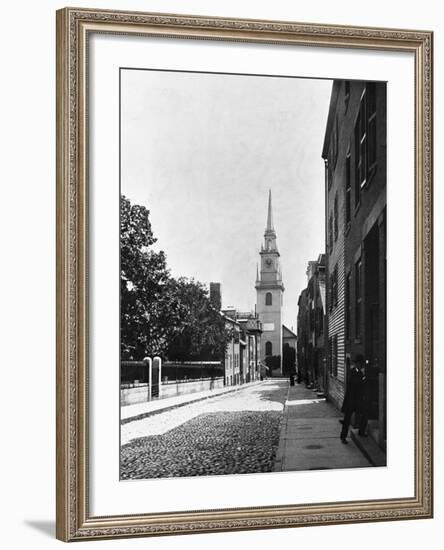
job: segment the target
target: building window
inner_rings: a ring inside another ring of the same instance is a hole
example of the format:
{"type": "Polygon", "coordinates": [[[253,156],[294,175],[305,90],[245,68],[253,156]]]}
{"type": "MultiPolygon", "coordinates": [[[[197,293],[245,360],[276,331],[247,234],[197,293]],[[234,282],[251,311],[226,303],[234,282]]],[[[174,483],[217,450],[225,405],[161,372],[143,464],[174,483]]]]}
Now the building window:
{"type": "Polygon", "coordinates": [[[336,378],[338,374],[338,337],[336,334],[333,338],[333,345],[334,351],[333,349],[334,354],[333,355],[334,359],[333,370],[333,374],[336,378]]]}
{"type": "Polygon", "coordinates": [[[328,341],[328,347],[329,363],[328,361],[329,374],[331,375],[333,371],[333,367],[332,348],[332,338],[329,338],[328,341]]]}
{"type": "Polygon", "coordinates": [[[329,306],[330,312],[333,308],[333,307],[337,306],[338,300],[338,269],[337,264],[334,269],[332,274],[330,276],[330,285],[329,302],[329,306]]]}
{"type": "Polygon", "coordinates": [[[272,305],[272,294],[271,292],[267,292],[265,296],[265,305],[270,306],[272,305]]]}
{"type": "Polygon", "coordinates": [[[350,340],[350,333],[351,311],[351,275],[350,273],[346,276],[345,289],[345,336],[346,340],[350,340]]]}
{"type": "Polygon", "coordinates": [[[354,133],[354,157],[355,161],[354,168],[354,204],[356,209],[360,203],[361,190],[360,179],[360,165],[361,161],[360,156],[360,132],[359,134],[360,126],[360,115],[359,113],[356,123],[354,133]]]}
{"type": "Polygon", "coordinates": [[[328,228],[328,245],[330,253],[332,252],[333,248],[333,216],[330,212],[328,228]]]}
{"type": "Polygon", "coordinates": [[[375,83],[368,83],[362,94],[359,111],[355,126],[355,207],[360,203],[360,196],[361,190],[369,181],[376,167],[376,87],[375,83]]]}
{"type": "Polygon", "coordinates": [[[337,335],[332,336],[334,337],[329,338],[329,347],[330,353],[329,370],[331,376],[337,377],[338,369],[338,339],[337,335]]]}
{"type": "Polygon", "coordinates": [[[337,306],[338,302],[338,266],[336,265],[334,269],[333,276],[333,281],[334,295],[333,293],[334,299],[334,306],[337,306]]]}
{"type": "Polygon", "coordinates": [[[332,307],[333,307],[337,306],[338,298],[338,269],[337,265],[336,265],[333,271],[332,277],[331,294],[332,307]]]}
{"type": "Polygon", "coordinates": [[[345,211],[346,217],[346,224],[348,225],[351,221],[351,159],[350,150],[349,150],[346,157],[345,174],[346,187],[345,191],[346,191],[345,197],[346,205],[345,211]]]}
{"type": "Polygon", "coordinates": [[[333,168],[337,167],[336,166],[338,154],[338,142],[339,138],[338,127],[338,119],[336,115],[335,119],[332,132],[332,140],[331,153],[333,168]]]}
{"type": "Polygon", "coordinates": [[[368,120],[368,170],[369,172],[368,177],[370,177],[376,166],[376,87],[375,83],[368,83],[367,88],[368,120]]]}
{"type": "Polygon", "coordinates": [[[336,243],[336,241],[338,237],[338,198],[337,193],[336,193],[334,201],[334,239],[336,243]]]}
{"type": "Polygon", "coordinates": [[[362,261],[358,259],[358,261],[355,265],[355,338],[360,340],[361,336],[362,310],[362,261]]]}
{"type": "Polygon", "coordinates": [[[323,333],[323,308],[318,306],[316,309],[316,334],[319,338],[323,333]]]}
{"type": "Polygon", "coordinates": [[[272,354],[272,342],[268,341],[267,341],[265,345],[265,355],[267,356],[271,356],[272,354]]]}
{"type": "Polygon", "coordinates": [[[345,111],[347,111],[349,103],[350,97],[350,81],[345,81],[344,84],[344,97],[345,111]]]}
{"type": "Polygon", "coordinates": [[[332,311],[333,307],[333,276],[334,275],[330,274],[328,282],[328,305],[329,311],[332,311]]]}
{"type": "Polygon", "coordinates": [[[329,310],[330,312],[333,308],[333,277],[332,273],[329,277],[328,286],[329,293],[328,294],[328,302],[329,310]]]}

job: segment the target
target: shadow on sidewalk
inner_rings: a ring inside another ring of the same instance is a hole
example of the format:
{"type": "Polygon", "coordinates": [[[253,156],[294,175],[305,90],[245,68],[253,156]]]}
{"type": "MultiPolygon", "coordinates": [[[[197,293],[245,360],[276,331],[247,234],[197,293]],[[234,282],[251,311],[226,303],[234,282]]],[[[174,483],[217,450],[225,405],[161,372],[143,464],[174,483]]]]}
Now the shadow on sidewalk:
{"type": "Polygon", "coordinates": [[[341,442],[340,437],[341,426],[339,422],[341,415],[339,411],[324,398],[317,397],[316,393],[301,384],[290,386],[284,410],[279,443],[274,470],[279,471],[315,470],[371,467],[372,465],[351,439],[347,446],[341,442]]]}

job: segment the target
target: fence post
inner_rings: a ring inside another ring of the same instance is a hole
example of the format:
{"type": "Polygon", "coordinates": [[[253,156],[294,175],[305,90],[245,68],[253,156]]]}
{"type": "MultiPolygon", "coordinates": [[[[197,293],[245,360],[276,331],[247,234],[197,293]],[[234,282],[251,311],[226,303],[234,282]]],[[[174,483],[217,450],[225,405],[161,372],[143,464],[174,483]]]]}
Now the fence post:
{"type": "Polygon", "coordinates": [[[158,399],[162,398],[161,397],[162,381],[162,361],[160,357],[156,356],[154,358],[154,367],[158,367],[158,399]]]}
{"type": "Polygon", "coordinates": [[[147,401],[151,401],[152,397],[152,359],[149,357],[145,357],[143,360],[145,363],[148,369],[148,386],[147,397],[147,401]]]}

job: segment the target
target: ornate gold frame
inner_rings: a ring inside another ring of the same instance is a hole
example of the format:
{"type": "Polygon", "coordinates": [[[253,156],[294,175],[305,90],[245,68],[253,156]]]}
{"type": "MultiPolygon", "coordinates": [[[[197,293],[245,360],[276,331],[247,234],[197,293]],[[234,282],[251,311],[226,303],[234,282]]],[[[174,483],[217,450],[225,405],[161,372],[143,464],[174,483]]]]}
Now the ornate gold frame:
{"type": "Polygon", "coordinates": [[[432,32],[253,20],[65,8],[57,12],[57,459],[57,538],[66,541],[104,538],[287,527],[309,525],[424,518],[431,517],[433,505],[432,482],[432,126],[432,32]],[[220,40],[405,51],[414,53],[416,72],[415,97],[416,188],[415,207],[416,284],[415,431],[415,497],[380,501],[364,501],[190,512],[145,514],[134,516],[90,517],[88,510],[87,436],[88,432],[87,399],[87,198],[86,55],[86,41],[90,32],[106,32],[220,40]]]}

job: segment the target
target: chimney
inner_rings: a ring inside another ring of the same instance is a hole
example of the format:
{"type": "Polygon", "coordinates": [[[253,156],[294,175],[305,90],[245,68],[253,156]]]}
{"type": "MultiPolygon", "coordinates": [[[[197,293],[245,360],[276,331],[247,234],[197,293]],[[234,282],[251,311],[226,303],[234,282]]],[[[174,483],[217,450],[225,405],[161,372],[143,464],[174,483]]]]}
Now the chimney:
{"type": "Polygon", "coordinates": [[[210,282],[210,301],[214,308],[218,310],[222,309],[221,308],[221,284],[216,282],[210,282]]]}

